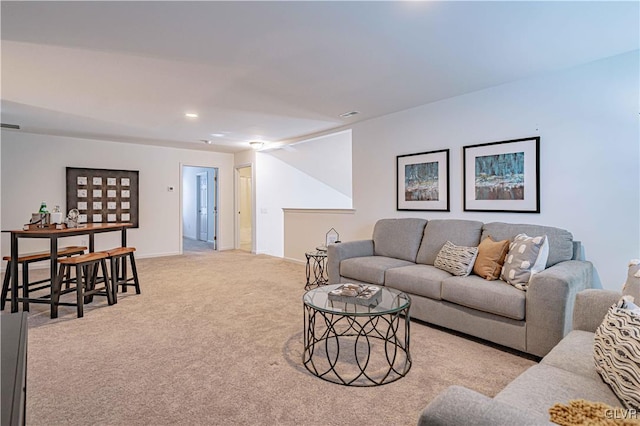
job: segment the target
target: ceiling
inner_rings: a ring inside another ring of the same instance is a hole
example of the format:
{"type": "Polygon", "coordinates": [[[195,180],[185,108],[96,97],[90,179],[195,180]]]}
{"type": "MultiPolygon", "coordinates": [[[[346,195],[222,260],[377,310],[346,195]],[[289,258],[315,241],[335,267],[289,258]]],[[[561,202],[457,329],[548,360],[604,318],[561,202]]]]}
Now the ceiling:
{"type": "Polygon", "coordinates": [[[18,124],[26,132],[230,152],[248,149],[248,141],[282,142],[293,141],[408,108],[620,54],[639,48],[639,2],[521,2],[433,2],[206,2],[55,2],[1,1],[1,74],[2,123],[18,124]],[[361,114],[341,119],[340,114],[356,110],[361,114]],[[186,112],[197,112],[198,118],[185,118],[186,112]]]}

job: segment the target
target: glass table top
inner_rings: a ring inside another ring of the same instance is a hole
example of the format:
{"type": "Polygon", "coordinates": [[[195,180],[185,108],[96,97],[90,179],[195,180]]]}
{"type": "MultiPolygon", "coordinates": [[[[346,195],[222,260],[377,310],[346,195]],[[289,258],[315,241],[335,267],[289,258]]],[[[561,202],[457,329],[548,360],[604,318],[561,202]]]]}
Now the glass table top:
{"type": "Polygon", "coordinates": [[[304,304],[313,308],[324,312],[357,316],[380,315],[394,313],[401,311],[409,307],[411,301],[408,295],[400,291],[393,289],[380,286],[381,294],[377,301],[369,306],[353,303],[346,303],[345,301],[329,299],[329,292],[339,287],[344,284],[342,284],[320,286],[305,293],[303,297],[304,304]]]}

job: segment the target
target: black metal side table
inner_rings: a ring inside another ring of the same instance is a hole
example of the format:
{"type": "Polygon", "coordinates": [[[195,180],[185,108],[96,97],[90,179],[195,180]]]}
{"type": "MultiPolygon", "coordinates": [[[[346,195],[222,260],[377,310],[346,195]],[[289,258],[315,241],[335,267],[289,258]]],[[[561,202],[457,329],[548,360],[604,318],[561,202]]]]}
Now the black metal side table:
{"type": "Polygon", "coordinates": [[[306,282],[305,289],[308,290],[314,287],[325,285],[328,283],[328,279],[325,267],[326,266],[327,252],[326,248],[319,247],[314,251],[305,252],[306,260],[306,282]]]}
{"type": "Polygon", "coordinates": [[[328,299],[329,292],[341,285],[327,285],[306,292],[303,297],[304,313],[304,336],[303,363],[309,372],[326,381],[347,386],[377,386],[393,382],[405,376],[410,370],[412,363],[409,347],[410,343],[410,322],[409,309],[412,301],[407,294],[394,289],[382,287],[380,300],[374,306],[365,306],[328,299]]]}

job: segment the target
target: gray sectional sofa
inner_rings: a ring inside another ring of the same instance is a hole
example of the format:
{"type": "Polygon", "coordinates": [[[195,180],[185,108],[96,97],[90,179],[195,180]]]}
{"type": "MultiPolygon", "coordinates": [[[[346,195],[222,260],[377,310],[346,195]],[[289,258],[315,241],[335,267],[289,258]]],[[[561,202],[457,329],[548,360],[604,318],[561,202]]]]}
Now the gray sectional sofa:
{"type": "Polygon", "coordinates": [[[549,410],[556,403],[567,405],[570,400],[579,399],[604,403],[613,407],[623,407],[622,403],[596,371],[593,352],[595,331],[603,320],[609,308],[620,299],[621,294],[614,291],[589,289],[578,293],[575,304],[573,323],[574,329],[565,337],[544,357],[540,363],[528,369],[507,386],[492,399],[462,386],[451,386],[433,400],[422,412],[418,421],[419,426],[462,425],[469,424],[499,426],[551,424],[549,410]]]}
{"type": "Polygon", "coordinates": [[[384,285],[407,293],[412,297],[411,317],[461,332],[541,357],[545,356],[571,329],[573,305],[576,293],[592,286],[592,264],[581,259],[580,243],[573,240],[572,234],[565,230],[546,226],[502,223],[487,223],[465,220],[429,220],[413,218],[379,220],[375,225],[372,239],[333,244],[328,247],[327,267],[329,283],[351,282],[384,285]],[[476,246],[489,234],[495,240],[512,239],[521,232],[532,236],[547,235],[549,243],[549,255],[545,270],[534,275],[526,292],[518,289],[500,280],[488,281],[474,274],[464,277],[455,276],[433,266],[436,256],[447,240],[458,246],[476,246]]]}

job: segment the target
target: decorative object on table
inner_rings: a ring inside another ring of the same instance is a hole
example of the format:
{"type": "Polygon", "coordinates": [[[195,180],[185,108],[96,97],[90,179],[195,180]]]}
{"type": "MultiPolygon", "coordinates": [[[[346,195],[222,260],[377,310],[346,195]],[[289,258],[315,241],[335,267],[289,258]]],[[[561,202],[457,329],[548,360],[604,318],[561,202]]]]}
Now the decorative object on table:
{"type": "Polygon", "coordinates": [[[75,228],[79,226],[78,225],[79,211],[76,209],[70,209],[67,216],[66,223],[67,227],[71,228],[75,228]]]}
{"type": "Polygon", "coordinates": [[[338,243],[340,242],[339,237],[339,233],[333,228],[332,228],[326,233],[325,244],[325,249],[331,244],[338,243]]]}
{"type": "Polygon", "coordinates": [[[66,167],[66,200],[67,210],[75,209],[79,210],[78,223],[98,223],[131,222],[134,228],[138,228],[139,192],[139,171],[83,168],[66,167]]]}
{"type": "Polygon", "coordinates": [[[379,300],[381,293],[381,287],[376,286],[361,284],[345,283],[328,293],[329,300],[345,303],[353,303],[365,306],[375,305],[379,300]]]}
{"type": "Polygon", "coordinates": [[[397,210],[449,211],[449,149],[397,156],[397,179],[396,183],[397,199],[397,210]]]}
{"type": "Polygon", "coordinates": [[[54,224],[62,224],[63,222],[63,214],[60,209],[60,206],[56,205],[50,215],[51,223],[54,224]]]}
{"type": "Polygon", "coordinates": [[[464,211],[518,212],[527,213],[540,213],[540,194],[539,155],[540,137],[527,138],[473,145],[463,147],[463,193],[464,211]]]}

